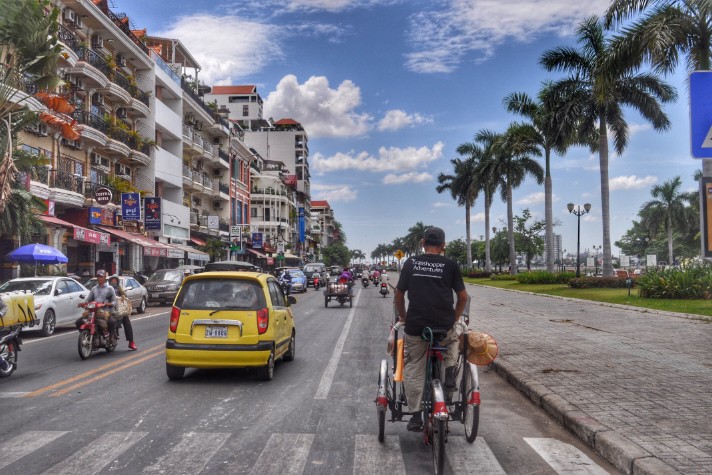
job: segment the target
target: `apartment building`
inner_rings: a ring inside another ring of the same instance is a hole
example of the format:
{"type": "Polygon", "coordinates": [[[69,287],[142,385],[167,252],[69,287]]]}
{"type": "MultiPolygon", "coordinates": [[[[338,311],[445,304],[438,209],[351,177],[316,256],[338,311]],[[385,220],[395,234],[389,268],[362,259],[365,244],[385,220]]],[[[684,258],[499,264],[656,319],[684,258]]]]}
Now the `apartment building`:
{"type": "Polygon", "coordinates": [[[315,200],[311,202],[312,222],[312,231],[315,235],[316,245],[316,249],[315,253],[318,259],[321,248],[333,245],[335,236],[334,216],[334,212],[327,200],[315,200]]]}

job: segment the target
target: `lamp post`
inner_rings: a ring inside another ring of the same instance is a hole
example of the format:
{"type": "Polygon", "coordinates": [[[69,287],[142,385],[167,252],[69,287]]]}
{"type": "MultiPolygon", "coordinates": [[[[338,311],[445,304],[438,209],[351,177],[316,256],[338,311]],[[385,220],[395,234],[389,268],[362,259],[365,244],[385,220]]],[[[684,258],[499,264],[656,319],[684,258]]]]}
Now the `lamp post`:
{"type": "Polygon", "coordinates": [[[576,278],[580,277],[580,217],[584,214],[588,213],[591,208],[591,204],[589,203],[584,204],[582,209],[581,205],[576,205],[573,203],[568,203],[567,208],[569,212],[577,216],[577,237],[576,274],[576,278]]]}
{"type": "Polygon", "coordinates": [[[595,275],[599,274],[598,273],[598,262],[599,252],[602,248],[602,245],[593,245],[592,247],[595,252],[596,252],[595,259],[595,275]]]}

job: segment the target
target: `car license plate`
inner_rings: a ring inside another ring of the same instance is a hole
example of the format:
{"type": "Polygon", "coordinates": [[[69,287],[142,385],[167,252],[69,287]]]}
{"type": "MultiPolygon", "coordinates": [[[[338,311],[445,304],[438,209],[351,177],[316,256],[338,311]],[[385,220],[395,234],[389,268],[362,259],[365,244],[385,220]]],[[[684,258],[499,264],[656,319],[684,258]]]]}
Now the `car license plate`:
{"type": "Polygon", "coordinates": [[[218,326],[212,325],[210,326],[206,326],[205,331],[205,338],[227,338],[228,332],[227,326],[218,326]]]}
{"type": "Polygon", "coordinates": [[[153,298],[160,298],[160,294],[158,293],[152,293],[151,296],[153,298]]]}

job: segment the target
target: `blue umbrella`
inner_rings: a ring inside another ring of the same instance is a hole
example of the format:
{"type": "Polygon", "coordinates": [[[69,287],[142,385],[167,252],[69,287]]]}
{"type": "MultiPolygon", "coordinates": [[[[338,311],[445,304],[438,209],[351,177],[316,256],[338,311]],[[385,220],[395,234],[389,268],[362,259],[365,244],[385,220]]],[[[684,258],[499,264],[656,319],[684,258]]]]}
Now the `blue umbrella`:
{"type": "Polygon", "coordinates": [[[22,263],[35,263],[35,276],[36,274],[37,263],[52,264],[64,263],[68,262],[68,258],[60,251],[53,247],[37,243],[23,246],[12,251],[4,256],[7,260],[22,263]]]}

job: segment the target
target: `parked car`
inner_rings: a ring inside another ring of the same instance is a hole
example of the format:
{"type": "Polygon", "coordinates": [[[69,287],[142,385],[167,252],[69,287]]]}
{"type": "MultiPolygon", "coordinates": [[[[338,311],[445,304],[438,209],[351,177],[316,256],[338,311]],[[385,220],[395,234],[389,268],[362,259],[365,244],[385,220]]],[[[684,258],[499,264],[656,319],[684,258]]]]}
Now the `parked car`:
{"type": "Polygon", "coordinates": [[[81,316],[83,309],[78,307],[78,303],[84,302],[89,293],[87,288],[75,280],[67,277],[34,277],[30,278],[17,278],[6,282],[0,286],[0,294],[12,292],[30,292],[34,294],[35,311],[36,317],[40,322],[40,329],[42,336],[49,336],[54,333],[56,325],[75,321],[81,316]]]}
{"type": "Polygon", "coordinates": [[[187,277],[181,287],[171,312],[166,349],[166,373],[170,380],[182,379],[186,368],[237,368],[252,367],[257,369],[257,375],[260,379],[269,380],[273,378],[275,361],[281,358],[287,362],[295,358],[295,336],[294,319],[289,305],[296,303],[295,297],[285,296],[277,279],[268,273],[228,272],[205,272],[187,277]]]}
{"type": "Polygon", "coordinates": [[[275,270],[278,277],[280,280],[285,271],[289,271],[290,276],[291,280],[291,292],[307,292],[307,280],[306,276],[302,270],[298,268],[294,267],[283,267],[275,269],[275,270]]]}
{"type": "Polygon", "coordinates": [[[207,263],[204,269],[206,272],[213,271],[241,271],[258,272],[262,272],[262,268],[251,263],[244,261],[217,261],[215,262],[207,263]]]}
{"type": "Polygon", "coordinates": [[[161,305],[172,304],[176,296],[184,278],[184,274],[182,270],[172,269],[161,269],[152,274],[144,285],[148,292],[148,303],[157,303],[161,305]]]}
{"type": "Polygon", "coordinates": [[[307,279],[307,285],[313,287],[314,283],[313,282],[315,273],[319,278],[321,287],[325,286],[329,279],[329,272],[328,272],[325,264],[321,263],[312,263],[304,265],[303,271],[307,279]]]}
{"type": "MultiPolygon", "coordinates": [[[[132,308],[137,310],[137,313],[144,313],[148,303],[148,290],[134,278],[130,276],[119,276],[120,282],[131,302],[132,308]]],[[[90,290],[98,284],[95,277],[86,282],[85,286],[90,290]]]]}

